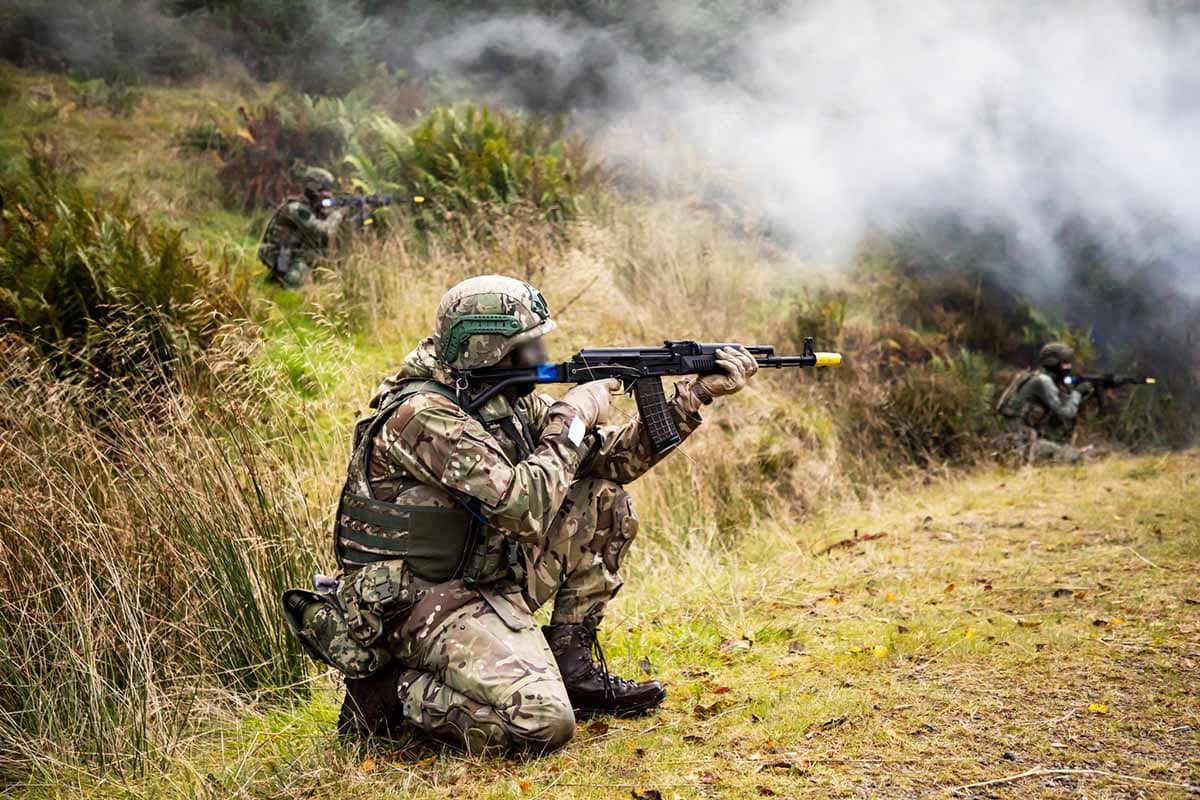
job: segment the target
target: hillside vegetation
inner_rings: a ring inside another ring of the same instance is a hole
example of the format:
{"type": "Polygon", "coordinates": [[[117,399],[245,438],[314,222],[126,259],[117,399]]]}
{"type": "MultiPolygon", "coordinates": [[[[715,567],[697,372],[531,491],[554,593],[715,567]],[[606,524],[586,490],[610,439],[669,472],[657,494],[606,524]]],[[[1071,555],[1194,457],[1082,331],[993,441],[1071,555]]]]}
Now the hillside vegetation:
{"type": "MultiPolygon", "coordinates": [[[[1112,797],[1138,785],[1172,792],[1197,779],[1195,710],[1186,691],[1195,674],[1195,457],[1187,450],[1198,423],[1193,354],[1163,360],[1163,391],[1126,397],[1080,433],[1099,449],[1153,450],[1084,470],[1003,470],[990,466],[994,396],[1046,338],[1064,337],[1111,366],[1148,368],[1146,350],[1117,351],[990,281],[969,262],[938,262],[927,239],[866,241],[852,265],[813,265],[700,197],[678,196],[612,170],[567,119],[461,103],[436,106],[405,82],[364,73],[338,98],[299,95],[302,78],[276,72],[284,58],[242,74],[172,73],[132,89],[99,67],[67,65],[68,73],[0,66],[0,193],[0,616],[9,621],[0,663],[0,785],[13,796],[254,797],[653,795],[905,794],[1000,777],[1041,764],[1092,770],[1031,778],[1048,793],[1079,780],[1112,797]],[[303,658],[275,612],[279,591],[331,566],[327,538],[353,424],[375,387],[430,328],[438,297],[458,279],[485,272],[512,274],[541,287],[560,325],[550,351],[681,338],[770,344],[797,353],[806,335],[848,356],[840,370],[762,375],[745,393],[708,411],[703,432],[633,488],[644,525],[610,628],[609,655],[622,671],[653,670],[672,685],[667,712],[646,721],[588,725],[578,746],[539,764],[472,763],[422,750],[340,750],[332,736],[335,684],[303,658]],[[376,233],[357,237],[299,293],[268,287],[254,251],[271,204],[290,188],[294,166],[318,161],[365,190],[428,194],[426,205],[389,208],[376,233]],[[859,532],[874,537],[820,552],[859,532]]],[[[203,4],[214,26],[222,3],[203,4]]]]}

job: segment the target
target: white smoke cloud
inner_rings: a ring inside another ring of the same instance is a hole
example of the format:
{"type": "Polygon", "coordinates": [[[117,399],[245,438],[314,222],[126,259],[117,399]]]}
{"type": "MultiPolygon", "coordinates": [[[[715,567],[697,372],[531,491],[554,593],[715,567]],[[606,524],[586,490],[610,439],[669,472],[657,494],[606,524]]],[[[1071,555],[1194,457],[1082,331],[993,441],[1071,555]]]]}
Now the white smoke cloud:
{"type": "Polygon", "coordinates": [[[842,260],[871,229],[896,230],[937,213],[982,226],[1000,225],[1012,235],[1038,283],[1025,289],[1052,288],[1061,274],[1057,233],[1073,221],[1140,262],[1157,261],[1161,279],[1196,298],[1200,292],[1200,103],[1200,26],[1185,13],[1161,13],[1135,0],[1104,0],[1016,3],[997,0],[894,2],[887,0],[795,0],[773,15],[748,19],[719,81],[653,58],[609,31],[530,17],[479,19],[421,50],[419,56],[434,68],[462,67],[497,49],[524,58],[496,89],[525,98],[577,91],[588,104],[607,107],[605,142],[613,156],[650,170],[681,169],[681,140],[709,166],[738,177],[740,199],[753,198],[775,226],[784,228],[804,251],[829,263],[842,260]]]}

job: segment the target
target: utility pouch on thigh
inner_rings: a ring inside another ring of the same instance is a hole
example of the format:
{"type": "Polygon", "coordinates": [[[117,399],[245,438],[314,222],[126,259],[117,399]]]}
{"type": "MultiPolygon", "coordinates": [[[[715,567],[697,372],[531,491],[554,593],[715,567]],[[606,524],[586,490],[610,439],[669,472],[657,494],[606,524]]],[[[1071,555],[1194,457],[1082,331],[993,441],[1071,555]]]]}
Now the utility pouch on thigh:
{"type": "Polygon", "coordinates": [[[363,646],[374,645],[384,633],[385,627],[394,627],[402,616],[408,613],[415,603],[415,590],[411,571],[406,562],[399,560],[388,560],[367,565],[358,571],[349,582],[343,585],[338,592],[339,599],[346,610],[346,616],[350,635],[363,646]]]}
{"type": "Polygon", "coordinates": [[[358,642],[351,634],[345,612],[333,596],[300,589],[290,589],[282,595],[284,621],[310,657],[317,661],[332,666],[350,678],[362,678],[370,676],[391,661],[392,655],[383,648],[366,646],[358,642]]]}
{"type": "Polygon", "coordinates": [[[536,621],[528,609],[520,593],[513,591],[501,593],[490,587],[477,587],[480,594],[488,605],[511,631],[518,632],[536,627],[536,621]]]}

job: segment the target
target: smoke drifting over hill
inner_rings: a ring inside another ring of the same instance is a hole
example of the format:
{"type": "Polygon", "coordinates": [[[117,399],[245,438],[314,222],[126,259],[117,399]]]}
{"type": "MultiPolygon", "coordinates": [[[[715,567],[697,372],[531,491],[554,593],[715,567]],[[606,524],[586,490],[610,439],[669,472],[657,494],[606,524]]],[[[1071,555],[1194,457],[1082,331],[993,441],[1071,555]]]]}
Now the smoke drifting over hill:
{"type": "Polygon", "coordinates": [[[491,92],[530,106],[581,109],[601,122],[610,154],[654,171],[676,172],[699,155],[706,167],[734,177],[741,203],[752,206],[817,261],[840,261],[871,231],[896,232],[937,219],[952,219],[958,227],[1005,232],[1020,289],[1040,295],[1059,295],[1080,234],[1116,257],[1117,269],[1153,270],[1160,284],[1200,297],[1200,147],[1200,31],[1195,18],[1133,2],[1070,2],[1039,4],[929,0],[918,4],[819,1],[790,3],[743,21],[743,31],[720,64],[704,73],[655,57],[652,45],[627,37],[622,28],[528,16],[478,18],[421,47],[416,56],[427,67],[486,76],[491,92]]]}

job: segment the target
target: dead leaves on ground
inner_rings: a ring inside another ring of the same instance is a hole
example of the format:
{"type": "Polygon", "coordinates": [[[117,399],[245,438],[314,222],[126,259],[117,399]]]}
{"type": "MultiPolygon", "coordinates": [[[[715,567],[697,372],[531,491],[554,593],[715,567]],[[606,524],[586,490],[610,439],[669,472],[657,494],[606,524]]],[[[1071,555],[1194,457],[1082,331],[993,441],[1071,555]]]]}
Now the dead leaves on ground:
{"type": "Polygon", "coordinates": [[[853,536],[836,541],[815,551],[813,555],[818,556],[827,554],[835,550],[844,548],[848,549],[864,542],[875,540],[885,537],[887,534],[882,532],[862,534],[855,528],[853,536]]]}
{"type": "Polygon", "coordinates": [[[708,719],[735,706],[736,702],[732,699],[727,697],[723,697],[707,705],[697,704],[693,709],[693,715],[700,719],[708,719]]]}
{"type": "Polygon", "coordinates": [[[390,761],[380,762],[377,758],[373,757],[367,758],[358,765],[359,771],[365,774],[371,774],[375,772],[382,766],[387,766],[397,770],[407,770],[414,767],[419,768],[427,768],[432,766],[438,762],[439,758],[437,755],[432,755],[414,762],[408,763],[397,761],[390,761]]]}
{"type": "Polygon", "coordinates": [[[753,639],[744,637],[736,640],[732,639],[721,639],[719,646],[719,652],[727,654],[740,653],[749,651],[753,645],[753,639]]]}

